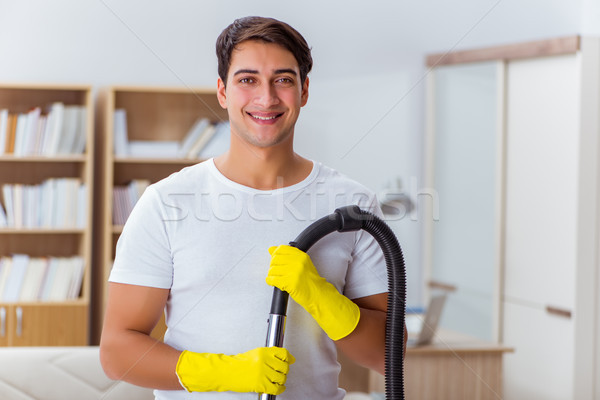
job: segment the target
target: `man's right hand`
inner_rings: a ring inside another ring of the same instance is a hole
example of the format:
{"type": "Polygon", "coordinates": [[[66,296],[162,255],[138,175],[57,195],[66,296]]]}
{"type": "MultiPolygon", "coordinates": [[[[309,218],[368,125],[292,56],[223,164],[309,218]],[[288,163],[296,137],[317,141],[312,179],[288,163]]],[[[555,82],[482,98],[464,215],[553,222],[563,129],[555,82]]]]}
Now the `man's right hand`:
{"type": "Polygon", "coordinates": [[[231,356],[222,354],[202,353],[197,353],[186,350],[182,352],[177,363],[176,372],[182,386],[189,392],[228,391],[265,393],[275,395],[283,393],[290,364],[294,363],[295,359],[286,349],[277,347],[260,347],[247,352],[231,356]]]}

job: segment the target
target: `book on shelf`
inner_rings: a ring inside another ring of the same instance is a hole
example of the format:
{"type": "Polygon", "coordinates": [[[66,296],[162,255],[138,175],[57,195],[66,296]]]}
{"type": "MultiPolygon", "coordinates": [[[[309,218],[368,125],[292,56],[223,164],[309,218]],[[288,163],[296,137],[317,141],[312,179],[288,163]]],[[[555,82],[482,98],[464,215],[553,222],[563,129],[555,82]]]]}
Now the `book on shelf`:
{"type": "Polygon", "coordinates": [[[79,129],[79,109],[75,107],[64,106],[63,125],[55,154],[70,154],[74,152],[74,147],[79,129]]]}
{"type": "Polygon", "coordinates": [[[24,280],[29,259],[29,256],[24,254],[14,254],[12,257],[10,264],[11,264],[10,271],[4,286],[1,298],[3,302],[15,302],[19,300],[21,290],[24,280]]]}
{"type": "Polygon", "coordinates": [[[217,156],[224,153],[229,149],[230,141],[230,127],[229,122],[219,122],[215,127],[215,131],[211,137],[204,146],[200,149],[196,155],[197,158],[208,158],[217,156]]]}
{"type": "Polygon", "coordinates": [[[81,291],[85,269],[83,258],[79,256],[63,257],[33,257],[23,254],[13,254],[12,257],[1,257],[0,262],[0,301],[5,302],[52,301],[63,301],[78,298],[81,291]]]}
{"type": "Polygon", "coordinates": [[[71,261],[67,258],[61,257],[53,264],[55,269],[52,283],[47,292],[47,297],[40,300],[55,301],[63,301],[68,299],[69,290],[74,273],[71,261]]]}
{"type": "Polygon", "coordinates": [[[48,301],[55,281],[56,273],[58,266],[59,259],[54,257],[49,257],[48,260],[46,273],[43,281],[40,287],[40,291],[38,297],[40,301],[48,301]]]}
{"type": "Polygon", "coordinates": [[[1,202],[0,203],[0,228],[7,227],[8,225],[8,221],[6,213],[3,206],[1,202]]]}
{"type": "Polygon", "coordinates": [[[6,227],[17,228],[84,228],[86,224],[87,202],[87,187],[77,178],[50,178],[37,185],[13,184],[2,184],[2,193],[3,201],[6,211],[6,227]]]}
{"type": "Polygon", "coordinates": [[[8,119],[7,131],[7,135],[5,147],[5,153],[10,154],[14,152],[15,139],[16,133],[17,115],[9,114],[8,119]]]}
{"type": "Polygon", "coordinates": [[[52,104],[50,107],[49,118],[49,122],[47,126],[48,132],[43,141],[44,147],[49,154],[54,155],[58,153],[59,145],[61,139],[61,135],[65,111],[65,107],[63,103],[58,102],[52,104]]]}
{"type": "Polygon", "coordinates": [[[71,269],[71,273],[70,284],[66,296],[67,299],[75,299],[78,297],[81,290],[85,268],[84,262],[82,257],[70,257],[71,269]]]}
{"type": "Polygon", "coordinates": [[[12,259],[8,257],[1,257],[0,260],[0,303],[3,299],[3,295],[5,286],[8,279],[12,265],[12,259]]]}
{"type": "Polygon", "coordinates": [[[179,157],[184,157],[191,158],[191,154],[192,148],[202,137],[208,131],[211,124],[210,120],[207,118],[198,118],[187,133],[181,142],[179,153],[179,157]]]}
{"type": "Polygon", "coordinates": [[[127,115],[125,109],[114,109],[114,116],[113,132],[114,138],[114,154],[118,157],[161,158],[198,158],[201,151],[213,141],[213,138],[218,131],[220,141],[212,143],[210,152],[211,154],[220,149],[224,149],[221,138],[226,127],[228,139],[229,126],[227,122],[214,123],[204,116],[197,119],[186,133],[181,140],[177,141],[157,140],[128,140],[127,115]]]}
{"type": "Polygon", "coordinates": [[[127,185],[113,186],[113,224],[119,226],[124,225],[135,205],[145,190],[150,184],[150,180],[140,179],[133,180],[127,185]]]}
{"type": "Polygon", "coordinates": [[[113,128],[114,144],[113,142],[115,156],[119,157],[123,157],[128,156],[128,146],[127,117],[125,109],[115,109],[113,115],[113,128]]]}
{"type": "Polygon", "coordinates": [[[13,197],[12,200],[14,213],[13,218],[14,223],[14,227],[19,228],[24,228],[23,221],[23,184],[13,184],[12,187],[12,193],[13,197]]]}
{"type": "Polygon", "coordinates": [[[25,155],[36,154],[36,139],[38,135],[39,123],[42,118],[41,113],[41,107],[35,107],[26,114],[25,125],[23,132],[22,139],[20,143],[20,148],[15,150],[15,155],[23,156],[25,155]]]}
{"type": "Polygon", "coordinates": [[[9,113],[8,109],[1,109],[0,112],[0,155],[5,153],[7,143],[9,126],[9,113]]]}
{"type": "Polygon", "coordinates": [[[87,116],[85,107],[76,105],[65,105],[59,102],[54,102],[44,112],[41,107],[34,107],[26,113],[12,114],[6,109],[0,111],[0,154],[11,154],[15,156],[28,156],[35,155],[50,156],[76,154],[81,154],[85,151],[87,124],[87,116]]]}
{"type": "Polygon", "coordinates": [[[30,258],[29,262],[26,267],[25,275],[19,297],[19,301],[34,301],[38,300],[40,291],[47,267],[47,258],[36,257],[38,258],[30,258]]]}
{"type": "Polygon", "coordinates": [[[3,203],[5,208],[7,224],[5,225],[8,227],[13,227],[15,223],[14,222],[14,209],[12,201],[13,197],[12,192],[12,185],[2,185],[3,203]]]}
{"type": "Polygon", "coordinates": [[[197,158],[200,152],[210,141],[217,130],[215,125],[212,124],[207,127],[193,144],[187,154],[187,158],[197,158]]]}
{"type": "Polygon", "coordinates": [[[149,158],[174,158],[178,157],[179,147],[179,141],[151,140],[135,140],[128,143],[128,154],[130,157],[149,158]]]}
{"type": "Polygon", "coordinates": [[[14,156],[19,156],[24,155],[24,147],[26,131],[26,127],[28,118],[28,114],[18,114],[17,117],[17,121],[15,133],[15,138],[13,152],[14,156]]]}
{"type": "Polygon", "coordinates": [[[87,187],[84,185],[79,185],[77,195],[77,206],[76,223],[76,227],[83,228],[88,225],[87,217],[88,193],[87,187]]]}

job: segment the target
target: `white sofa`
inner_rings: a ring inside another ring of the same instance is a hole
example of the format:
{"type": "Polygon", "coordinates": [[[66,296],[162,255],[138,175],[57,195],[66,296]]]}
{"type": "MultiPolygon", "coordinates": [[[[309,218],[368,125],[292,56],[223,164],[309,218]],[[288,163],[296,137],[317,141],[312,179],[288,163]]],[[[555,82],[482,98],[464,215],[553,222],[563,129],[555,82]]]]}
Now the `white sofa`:
{"type": "MultiPolygon", "coordinates": [[[[10,347],[0,348],[0,399],[9,400],[154,400],[151,389],[143,388],[120,381],[114,381],[107,378],[102,369],[99,360],[99,347],[92,346],[88,347],[10,347]]],[[[345,400],[370,400],[371,396],[361,393],[348,393],[345,400]]]]}
{"type": "Polygon", "coordinates": [[[14,347],[0,348],[0,399],[15,400],[90,400],[94,399],[111,400],[154,400],[152,390],[135,386],[124,382],[110,380],[104,373],[100,365],[98,347],[14,347]]]}

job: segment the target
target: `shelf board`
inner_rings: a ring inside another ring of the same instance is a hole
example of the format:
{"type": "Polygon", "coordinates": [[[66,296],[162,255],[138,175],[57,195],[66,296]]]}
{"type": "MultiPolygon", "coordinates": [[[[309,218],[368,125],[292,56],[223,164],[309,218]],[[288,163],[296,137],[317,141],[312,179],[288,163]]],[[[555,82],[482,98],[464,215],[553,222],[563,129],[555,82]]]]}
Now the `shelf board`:
{"type": "Polygon", "coordinates": [[[204,159],[173,158],[154,158],[146,157],[148,158],[140,157],[115,157],[114,162],[122,164],[171,164],[192,165],[204,161],[204,159]]]}
{"type": "Polygon", "coordinates": [[[82,163],[86,161],[86,155],[78,154],[73,155],[49,156],[34,155],[36,156],[25,156],[3,155],[0,156],[0,162],[7,162],[24,163],[37,162],[56,163],[73,162],[82,163]]]}
{"type": "Polygon", "coordinates": [[[70,299],[62,301],[28,301],[4,302],[0,302],[0,306],[9,306],[7,305],[14,306],[88,306],[88,301],[82,298],[76,299],[70,299]]]}
{"type": "Polygon", "coordinates": [[[81,234],[85,233],[85,230],[81,228],[9,228],[5,227],[0,229],[0,235],[3,234],[48,234],[52,235],[59,234],[81,234]]]}

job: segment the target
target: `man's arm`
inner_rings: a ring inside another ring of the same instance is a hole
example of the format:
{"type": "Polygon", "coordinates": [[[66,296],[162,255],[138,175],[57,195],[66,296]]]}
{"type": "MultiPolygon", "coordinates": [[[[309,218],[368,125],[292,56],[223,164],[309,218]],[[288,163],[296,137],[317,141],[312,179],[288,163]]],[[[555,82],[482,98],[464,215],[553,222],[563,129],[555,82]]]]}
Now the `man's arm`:
{"type": "Polygon", "coordinates": [[[123,380],[141,386],[167,390],[182,389],[176,374],[176,365],[181,352],[151,337],[150,334],[162,315],[169,293],[169,289],[163,289],[116,283],[110,282],[109,287],[109,294],[100,347],[100,359],[105,372],[110,379],[123,380]]]}
{"type": "Polygon", "coordinates": [[[152,330],[159,320],[169,294],[169,290],[125,284],[110,283],[107,309],[100,347],[100,359],[105,372],[111,379],[127,381],[136,385],[166,390],[186,390],[195,392],[226,391],[267,393],[277,395],[284,391],[289,365],[295,361],[293,356],[284,348],[258,348],[232,356],[220,354],[181,352],[149,336],[152,330]]]}
{"type": "MultiPolygon", "coordinates": [[[[345,337],[335,342],[339,350],[340,350],[356,363],[374,370],[383,375],[385,371],[385,330],[388,293],[379,294],[360,298],[352,300],[360,307],[360,318],[358,324],[352,333],[345,337]]],[[[404,328],[404,349],[406,352],[407,334],[406,325],[404,328]]]]}

